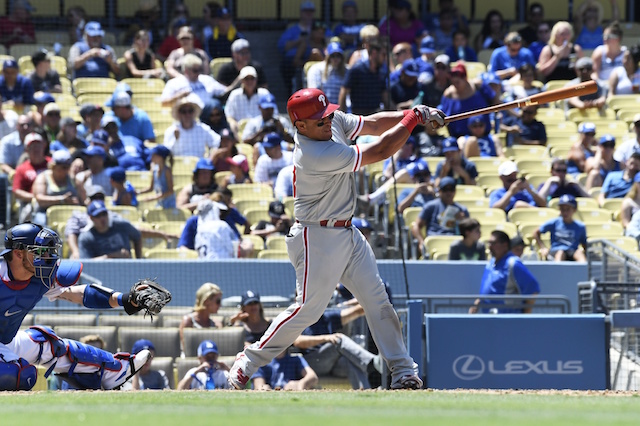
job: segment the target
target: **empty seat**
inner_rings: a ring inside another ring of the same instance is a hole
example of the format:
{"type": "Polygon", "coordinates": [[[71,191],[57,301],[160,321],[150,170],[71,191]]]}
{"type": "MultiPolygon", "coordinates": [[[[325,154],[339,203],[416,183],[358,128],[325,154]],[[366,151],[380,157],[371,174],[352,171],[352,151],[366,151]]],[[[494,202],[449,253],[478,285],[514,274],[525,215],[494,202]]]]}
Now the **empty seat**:
{"type": "Polygon", "coordinates": [[[266,243],[267,250],[275,250],[286,251],[287,249],[285,239],[285,237],[280,235],[272,235],[267,238],[266,243]]]}
{"type": "Polygon", "coordinates": [[[244,327],[227,327],[220,329],[204,329],[184,328],[184,339],[185,345],[184,352],[186,357],[197,356],[197,349],[199,344],[205,340],[212,340],[217,344],[220,356],[234,356],[244,348],[244,327]]]}
{"type": "Polygon", "coordinates": [[[257,255],[257,259],[270,260],[289,260],[288,252],[285,250],[267,249],[260,251],[257,255]]]}
{"type": "Polygon", "coordinates": [[[179,329],[176,327],[172,328],[134,327],[120,327],[118,332],[120,348],[126,351],[130,351],[134,342],[140,339],[148,339],[153,343],[156,349],[156,356],[162,357],[166,356],[175,358],[180,356],[179,329]]]}
{"type": "Polygon", "coordinates": [[[56,313],[52,314],[35,314],[34,324],[39,325],[43,325],[51,327],[62,326],[95,326],[97,318],[96,314],[59,314],[56,313]]]}
{"type": "Polygon", "coordinates": [[[99,316],[98,321],[98,326],[109,326],[142,327],[156,327],[160,324],[160,320],[155,316],[152,322],[151,317],[139,313],[131,316],[124,314],[120,315],[116,314],[104,314],[99,316]]]}
{"type": "Polygon", "coordinates": [[[193,260],[198,259],[198,253],[194,250],[177,249],[159,248],[155,248],[146,252],[145,258],[150,259],[169,259],[180,260],[191,259],[193,260]]]}
{"type": "Polygon", "coordinates": [[[174,221],[183,222],[187,220],[193,213],[187,209],[177,208],[170,209],[156,208],[153,209],[148,209],[145,213],[144,217],[146,221],[152,223],[157,222],[161,222],[174,221]]]}
{"type": "MultiPolygon", "coordinates": [[[[114,353],[120,350],[117,337],[117,327],[113,326],[57,326],[55,329],[56,334],[60,337],[79,341],[83,337],[89,335],[98,335],[104,340],[106,345],[104,349],[114,353]]],[[[130,347],[123,351],[130,351],[130,347]]]]}

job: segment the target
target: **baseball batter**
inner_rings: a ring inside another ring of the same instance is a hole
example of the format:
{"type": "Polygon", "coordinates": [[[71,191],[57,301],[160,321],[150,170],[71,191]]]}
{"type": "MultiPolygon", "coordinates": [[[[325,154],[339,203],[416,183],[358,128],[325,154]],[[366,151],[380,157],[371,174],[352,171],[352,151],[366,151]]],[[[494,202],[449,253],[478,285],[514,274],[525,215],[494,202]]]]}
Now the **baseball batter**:
{"type": "Polygon", "coordinates": [[[293,94],[288,100],[287,107],[290,118],[296,128],[294,158],[293,185],[295,216],[297,220],[286,237],[288,255],[296,271],[297,301],[276,318],[260,340],[239,353],[229,375],[230,382],[236,389],[243,389],[249,379],[257,370],[290,346],[305,328],[317,321],[324,311],[338,282],[351,291],[363,307],[374,341],[392,373],[392,389],[418,389],[423,384],[417,373],[417,366],[408,354],[402,338],[399,320],[389,300],[378,271],[373,251],[360,231],[350,223],[356,207],[355,173],[364,166],[388,158],[404,145],[416,124],[439,126],[444,125],[444,113],[422,105],[404,112],[380,112],[366,117],[338,112],[339,105],[330,104],[322,91],[315,89],[303,89],[293,94]],[[377,142],[365,145],[354,145],[353,141],[361,134],[381,136],[377,142]]]}

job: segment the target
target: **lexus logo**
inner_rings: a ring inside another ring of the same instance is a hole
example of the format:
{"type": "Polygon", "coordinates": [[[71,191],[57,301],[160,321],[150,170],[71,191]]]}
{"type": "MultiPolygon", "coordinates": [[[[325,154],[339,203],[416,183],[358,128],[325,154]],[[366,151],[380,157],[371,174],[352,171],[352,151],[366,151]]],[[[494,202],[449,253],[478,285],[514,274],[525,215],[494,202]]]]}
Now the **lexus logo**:
{"type": "Polygon", "coordinates": [[[462,380],[475,380],[482,376],[485,371],[485,364],[483,360],[477,356],[468,354],[458,357],[453,363],[452,368],[455,375],[462,380]]]}

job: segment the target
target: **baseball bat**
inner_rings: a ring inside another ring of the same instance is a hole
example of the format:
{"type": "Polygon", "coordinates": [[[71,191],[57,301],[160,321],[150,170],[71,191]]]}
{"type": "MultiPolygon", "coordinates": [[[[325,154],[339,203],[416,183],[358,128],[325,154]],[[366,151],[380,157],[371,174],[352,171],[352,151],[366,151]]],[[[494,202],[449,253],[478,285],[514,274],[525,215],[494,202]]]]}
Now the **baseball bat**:
{"type": "Polygon", "coordinates": [[[536,94],[526,98],[487,107],[445,117],[445,124],[451,122],[468,118],[474,116],[481,115],[513,108],[519,108],[531,105],[540,105],[577,96],[581,96],[595,93],[598,89],[596,81],[591,81],[536,94]]]}

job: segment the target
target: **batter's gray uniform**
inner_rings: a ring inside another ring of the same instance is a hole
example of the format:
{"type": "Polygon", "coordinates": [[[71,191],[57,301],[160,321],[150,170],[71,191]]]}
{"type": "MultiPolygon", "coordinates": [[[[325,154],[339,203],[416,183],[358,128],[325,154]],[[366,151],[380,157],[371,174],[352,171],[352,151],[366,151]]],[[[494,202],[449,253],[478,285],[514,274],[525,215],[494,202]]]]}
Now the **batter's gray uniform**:
{"type": "Polygon", "coordinates": [[[351,144],[361,131],[364,124],[363,117],[336,111],[332,124],[332,141],[315,141],[296,132],[294,156],[294,205],[296,221],[286,238],[288,255],[296,271],[297,301],[276,318],[260,340],[246,349],[236,360],[248,378],[258,369],[291,345],[304,329],[318,320],[323,313],[339,281],[350,290],[363,307],[374,340],[382,356],[387,362],[392,374],[392,382],[403,376],[417,374],[416,365],[408,354],[403,341],[398,317],[389,300],[378,271],[375,256],[367,241],[358,229],[350,224],[356,205],[356,189],[354,172],[360,169],[362,157],[359,146],[351,144]],[[348,226],[335,226],[336,222],[347,222],[348,226]],[[321,226],[321,221],[327,221],[326,226],[321,226]]]}

